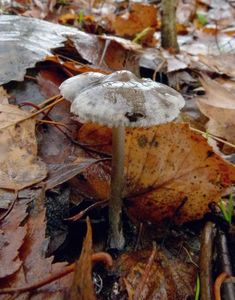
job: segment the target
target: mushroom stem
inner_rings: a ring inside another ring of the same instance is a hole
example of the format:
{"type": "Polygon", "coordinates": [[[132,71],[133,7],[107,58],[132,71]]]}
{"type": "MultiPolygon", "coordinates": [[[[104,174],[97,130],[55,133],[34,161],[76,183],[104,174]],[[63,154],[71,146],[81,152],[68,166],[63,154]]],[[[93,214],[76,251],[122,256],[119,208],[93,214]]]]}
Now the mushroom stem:
{"type": "Polygon", "coordinates": [[[111,185],[111,191],[109,209],[109,222],[110,226],[109,231],[109,246],[112,248],[123,249],[125,241],[123,236],[122,219],[122,194],[124,186],[124,164],[125,128],[124,126],[120,126],[112,129],[112,162],[111,185]]]}

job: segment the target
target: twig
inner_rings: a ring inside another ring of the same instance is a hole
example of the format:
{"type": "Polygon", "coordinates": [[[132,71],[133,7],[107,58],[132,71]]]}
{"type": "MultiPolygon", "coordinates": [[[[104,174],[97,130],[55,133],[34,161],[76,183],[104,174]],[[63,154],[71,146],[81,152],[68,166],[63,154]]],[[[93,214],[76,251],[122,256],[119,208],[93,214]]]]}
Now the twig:
{"type": "Polygon", "coordinates": [[[83,217],[85,213],[86,213],[92,209],[96,207],[97,207],[101,206],[106,205],[108,204],[108,200],[102,200],[104,201],[99,201],[91,205],[82,211],[75,215],[71,217],[65,219],[65,220],[72,221],[77,221],[83,217]]]}
{"type": "Polygon", "coordinates": [[[189,252],[187,248],[184,246],[182,247],[188,256],[189,259],[192,264],[197,268],[199,268],[199,265],[193,261],[192,257],[189,252]]]}
{"type": "Polygon", "coordinates": [[[221,142],[231,147],[235,148],[235,145],[220,138],[219,138],[212,134],[207,132],[202,131],[198,129],[194,128],[190,126],[190,128],[191,130],[201,134],[205,136],[206,135],[207,135],[213,139],[217,141],[221,142]]]}
{"type": "Polygon", "coordinates": [[[46,106],[31,114],[26,117],[9,124],[8,124],[1,128],[2,129],[4,129],[22,122],[32,118],[36,116],[44,111],[49,108],[50,108],[64,100],[64,98],[60,97],[62,98],[60,98],[54,102],[50,104],[47,106],[46,106]]]}
{"type": "Polygon", "coordinates": [[[221,273],[216,279],[214,285],[214,294],[215,300],[221,300],[221,295],[220,290],[221,292],[221,286],[224,281],[226,281],[224,280],[230,276],[225,272],[221,273]]]}
{"type": "MultiPolygon", "coordinates": [[[[222,230],[218,230],[216,238],[217,258],[219,266],[219,272],[225,273],[231,276],[232,275],[232,271],[230,255],[227,243],[226,235],[225,234],[222,230]]],[[[223,290],[224,298],[227,300],[235,300],[235,292],[234,285],[231,283],[225,283],[223,286],[223,290]]]]}
{"type": "Polygon", "coordinates": [[[212,288],[213,283],[212,282],[212,263],[213,255],[212,251],[214,242],[215,234],[215,224],[211,222],[207,222],[204,227],[201,237],[201,241],[200,256],[199,260],[200,272],[201,294],[201,300],[211,300],[213,295],[212,288]]]}
{"type": "Polygon", "coordinates": [[[57,98],[58,98],[62,97],[60,95],[57,95],[53,96],[45,100],[39,104],[38,103],[38,107],[42,108],[43,107],[49,103],[53,101],[57,98]]]}
{"type": "Polygon", "coordinates": [[[36,121],[43,124],[55,125],[57,128],[57,126],[61,126],[68,130],[70,133],[71,131],[64,123],[51,120],[42,120],[44,119],[36,121]]]}
{"type": "Polygon", "coordinates": [[[153,265],[156,254],[156,245],[154,244],[152,252],[149,258],[144,271],[140,280],[136,288],[133,298],[133,300],[137,300],[141,298],[141,294],[143,290],[144,286],[150,275],[150,271],[152,266],[153,265]]]}

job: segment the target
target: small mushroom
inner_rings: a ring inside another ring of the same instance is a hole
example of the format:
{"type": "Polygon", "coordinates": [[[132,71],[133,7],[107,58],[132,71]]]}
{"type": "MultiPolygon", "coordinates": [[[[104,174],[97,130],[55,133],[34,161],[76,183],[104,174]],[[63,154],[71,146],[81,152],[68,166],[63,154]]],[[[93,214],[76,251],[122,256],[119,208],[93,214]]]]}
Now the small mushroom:
{"type": "Polygon", "coordinates": [[[98,73],[88,72],[69,79],[62,83],[60,87],[61,94],[67,99],[72,101],[71,112],[79,116],[80,122],[92,122],[107,126],[112,128],[112,163],[111,186],[111,191],[109,207],[109,218],[110,226],[109,241],[110,247],[115,248],[122,249],[125,243],[122,226],[122,194],[124,186],[124,156],[125,134],[125,127],[149,127],[171,121],[177,117],[181,108],[184,106],[184,99],[178,92],[167,86],[148,79],[140,79],[128,71],[124,70],[115,72],[109,75],[105,75],[98,73]]]}

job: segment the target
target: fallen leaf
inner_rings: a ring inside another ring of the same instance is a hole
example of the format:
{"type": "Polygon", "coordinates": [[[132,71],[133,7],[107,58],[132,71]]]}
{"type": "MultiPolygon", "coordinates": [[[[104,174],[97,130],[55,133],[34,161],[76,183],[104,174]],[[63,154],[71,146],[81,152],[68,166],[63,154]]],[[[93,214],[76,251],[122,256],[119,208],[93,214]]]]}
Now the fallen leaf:
{"type": "Polygon", "coordinates": [[[84,172],[87,168],[98,161],[97,159],[92,159],[84,158],[82,159],[78,159],[71,163],[57,164],[52,164],[48,165],[48,177],[46,181],[46,189],[51,189],[69,180],[80,173],[84,172]]]}
{"type": "Polygon", "coordinates": [[[230,53],[221,53],[218,55],[200,55],[198,56],[199,60],[200,61],[205,64],[205,65],[211,69],[211,72],[219,73],[220,74],[224,74],[228,76],[233,77],[235,76],[235,71],[233,67],[235,63],[235,55],[230,53]]]}
{"type": "Polygon", "coordinates": [[[0,104],[9,104],[8,100],[10,95],[9,96],[7,92],[1,85],[0,87],[0,104]]]}
{"type": "MultiPolygon", "coordinates": [[[[0,190],[0,210],[5,210],[9,208],[11,203],[13,202],[15,198],[15,194],[14,191],[7,190],[1,189],[0,190]]],[[[0,217],[1,219],[1,215],[0,217]]],[[[4,215],[4,212],[3,213],[4,215]]]]}
{"type": "Polygon", "coordinates": [[[128,40],[119,37],[103,35],[104,36],[97,36],[85,33],[83,33],[83,36],[76,36],[70,39],[73,41],[75,47],[82,58],[104,70],[109,71],[127,69],[134,72],[138,69],[138,63],[136,60],[137,52],[143,48],[141,46],[128,40]]]}
{"type": "Polygon", "coordinates": [[[93,285],[92,270],[92,232],[90,223],[88,218],[87,223],[87,232],[86,237],[83,243],[83,246],[81,254],[79,259],[75,264],[75,268],[73,282],[70,291],[70,295],[69,299],[72,300],[96,300],[96,298],[93,285]]]}
{"type": "MultiPolygon", "coordinates": [[[[44,196],[43,190],[34,204],[34,207],[25,223],[26,233],[23,240],[23,244],[19,250],[20,268],[7,280],[2,280],[0,284],[0,289],[7,288],[16,288],[22,287],[39,282],[51,274],[62,270],[67,263],[60,263],[52,264],[53,257],[46,258],[47,245],[48,241],[45,238],[46,223],[45,222],[45,209],[43,208],[44,196]]],[[[68,275],[54,282],[47,284],[45,288],[43,287],[29,293],[24,293],[23,299],[28,299],[32,300],[37,299],[48,299],[52,300],[63,299],[65,293],[70,286],[71,278],[71,274],[68,275]]],[[[9,242],[14,246],[14,239],[9,242]]]]}
{"type": "Polygon", "coordinates": [[[234,92],[232,92],[217,82],[211,79],[207,76],[203,75],[201,79],[201,82],[206,92],[205,96],[199,97],[197,99],[197,104],[200,110],[203,114],[209,118],[207,125],[208,132],[220,137],[224,138],[235,145],[235,103],[234,92]]]}
{"type": "Polygon", "coordinates": [[[56,126],[52,124],[42,124],[39,131],[39,137],[38,142],[39,154],[43,161],[49,164],[62,164],[67,162],[69,163],[77,157],[81,157],[85,156],[85,152],[77,145],[73,142],[73,136],[77,131],[79,127],[78,122],[74,122],[71,120],[70,107],[71,103],[65,100],[53,107],[48,116],[54,121],[60,122],[64,126],[56,126]]]}
{"type": "Polygon", "coordinates": [[[115,32],[117,35],[127,37],[134,37],[135,34],[139,33],[148,27],[156,27],[157,23],[157,10],[155,6],[153,5],[144,4],[138,3],[132,3],[130,7],[130,11],[118,16],[114,15],[112,16],[111,20],[112,24],[112,28],[115,32]]]}
{"type": "Polygon", "coordinates": [[[19,251],[24,241],[27,231],[26,225],[21,225],[25,219],[27,215],[26,211],[27,209],[27,201],[22,200],[17,202],[17,200],[11,212],[1,221],[0,238],[0,266],[1,264],[0,273],[0,278],[2,279],[15,273],[21,267],[22,263],[19,257],[19,251]]]}
{"type": "Polygon", "coordinates": [[[58,20],[59,22],[60,23],[64,25],[68,24],[72,24],[79,19],[79,15],[74,13],[66,13],[62,15],[61,15],[58,20]]]}
{"type": "Polygon", "coordinates": [[[77,29],[64,26],[36,19],[13,15],[1,15],[0,18],[1,35],[0,42],[0,46],[3,50],[0,60],[1,67],[0,84],[6,83],[12,80],[22,81],[24,77],[27,68],[33,67],[38,61],[44,60],[46,56],[51,54],[50,49],[60,47],[66,39],[64,36],[72,36],[79,32],[77,29]]]}
{"type": "Polygon", "coordinates": [[[35,133],[35,119],[31,118],[29,113],[20,109],[13,105],[8,105],[0,104],[0,139],[1,141],[0,154],[1,152],[0,161],[1,168],[0,173],[0,188],[16,190],[19,190],[39,182],[43,180],[46,176],[47,172],[45,164],[37,157],[37,143],[35,133]],[[23,119],[28,118],[27,121],[23,119]]]}
{"type": "Polygon", "coordinates": [[[59,85],[64,81],[65,77],[58,72],[54,71],[50,69],[51,70],[41,70],[37,76],[37,82],[39,86],[44,97],[49,98],[54,96],[55,95],[59,94],[59,85]]]}
{"type": "Polygon", "coordinates": [[[125,161],[126,171],[126,188],[125,195],[128,212],[137,219],[144,221],[160,222],[166,219],[173,219],[177,223],[181,223],[195,219],[201,218],[209,209],[208,207],[209,203],[219,201],[223,192],[228,187],[235,181],[235,167],[225,161],[213,152],[212,148],[208,145],[206,139],[190,130],[187,124],[168,123],[167,124],[145,129],[133,129],[127,131],[125,148],[126,147],[125,161]]]}
{"type": "Polygon", "coordinates": [[[112,129],[107,127],[108,126],[101,126],[97,124],[93,123],[87,123],[82,126],[79,131],[77,139],[82,143],[88,146],[88,147],[92,147],[92,149],[96,149],[97,151],[110,154],[112,150],[112,129]]]}
{"type": "Polygon", "coordinates": [[[102,200],[106,200],[109,198],[110,192],[111,169],[110,163],[111,159],[106,161],[102,161],[98,163],[93,164],[84,171],[81,176],[74,177],[70,182],[70,186],[71,185],[75,194],[75,199],[74,203],[77,203],[78,195],[81,194],[99,201],[102,200]]]}
{"type": "Polygon", "coordinates": [[[141,251],[126,253],[120,256],[116,263],[116,267],[115,268],[120,275],[119,283],[121,288],[120,292],[127,291],[129,300],[140,299],[145,299],[152,300],[156,299],[167,300],[183,300],[194,294],[195,274],[195,268],[192,264],[186,263],[174,258],[170,258],[161,250],[157,250],[154,260],[150,267],[149,271],[147,275],[147,279],[140,293],[138,298],[134,298],[134,295],[142,277],[146,269],[147,263],[152,252],[148,250],[141,250],[141,251]]]}

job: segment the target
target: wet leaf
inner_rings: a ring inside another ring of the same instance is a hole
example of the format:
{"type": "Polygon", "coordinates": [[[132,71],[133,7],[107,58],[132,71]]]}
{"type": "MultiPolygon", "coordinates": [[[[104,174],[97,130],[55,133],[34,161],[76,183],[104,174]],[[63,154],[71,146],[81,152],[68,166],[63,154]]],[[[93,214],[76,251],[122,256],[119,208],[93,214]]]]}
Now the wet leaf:
{"type": "Polygon", "coordinates": [[[121,286],[121,291],[127,291],[129,300],[139,299],[144,300],[146,299],[151,300],[157,299],[166,300],[183,300],[194,294],[195,268],[192,264],[186,263],[174,258],[169,258],[162,250],[158,250],[147,274],[146,273],[147,279],[137,298],[134,298],[135,293],[141,280],[143,275],[146,271],[146,266],[152,251],[146,250],[142,250],[137,252],[124,253],[118,260],[116,264],[117,271],[119,272],[120,276],[119,282],[121,286]]]}
{"type": "Polygon", "coordinates": [[[23,80],[26,69],[34,66],[36,62],[44,60],[47,55],[50,55],[50,49],[62,46],[66,39],[63,35],[75,35],[77,31],[76,29],[40,20],[12,15],[1,15],[0,18],[1,35],[0,42],[1,48],[4,49],[0,61],[1,65],[0,84],[6,83],[12,80],[16,80],[20,81],[23,80]]]}
{"type": "Polygon", "coordinates": [[[177,223],[181,223],[195,219],[199,219],[209,210],[208,206],[210,202],[218,202],[224,190],[232,184],[235,180],[235,167],[227,163],[214,152],[203,137],[192,132],[186,124],[167,123],[167,124],[145,129],[140,129],[128,130],[126,138],[126,190],[125,195],[129,213],[139,220],[146,221],[160,222],[166,219],[173,219],[177,223]]]}
{"type": "Polygon", "coordinates": [[[0,153],[1,153],[0,160],[1,167],[0,176],[0,188],[18,190],[42,181],[46,176],[47,172],[45,164],[37,157],[37,145],[35,133],[35,120],[31,118],[32,119],[23,120],[31,115],[13,105],[6,105],[0,104],[0,119],[1,123],[0,128],[0,138],[1,142],[0,153]]]}

